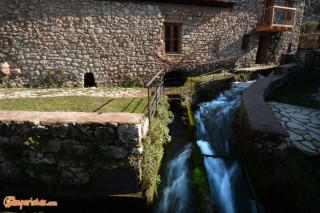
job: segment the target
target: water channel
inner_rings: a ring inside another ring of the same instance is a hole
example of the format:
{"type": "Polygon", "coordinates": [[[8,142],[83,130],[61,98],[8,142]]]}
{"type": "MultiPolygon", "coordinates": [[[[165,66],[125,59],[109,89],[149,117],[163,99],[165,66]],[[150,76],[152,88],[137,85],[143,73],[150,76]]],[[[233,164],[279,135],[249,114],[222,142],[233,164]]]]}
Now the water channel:
{"type": "MultiPolygon", "coordinates": [[[[197,124],[197,144],[200,148],[202,153],[213,157],[204,157],[204,162],[208,177],[212,199],[212,201],[217,206],[220,213],[253,213],[257,212],[257,207],[248,189],[241,167],[239,158],[240,156],[238,144],[236,140],[235,118],[236,112],[240,105],[242,91],[250,85],[250,83],[233,83],[231,89],[225,91],[217,98],[209,102],[202,103],[198,111],[194,112],[197,124]]],[[[190,208],[190,202],[195,199],[190,199],[191,189],[191,180],[190,167],[188,164],[191,152],[191,143],[180,147],[180,151],[172,159],[165,168],[166,181],[163,184],[162,197],[158,205],[156,212],[195,212],[196,208],[190,208]]]]}

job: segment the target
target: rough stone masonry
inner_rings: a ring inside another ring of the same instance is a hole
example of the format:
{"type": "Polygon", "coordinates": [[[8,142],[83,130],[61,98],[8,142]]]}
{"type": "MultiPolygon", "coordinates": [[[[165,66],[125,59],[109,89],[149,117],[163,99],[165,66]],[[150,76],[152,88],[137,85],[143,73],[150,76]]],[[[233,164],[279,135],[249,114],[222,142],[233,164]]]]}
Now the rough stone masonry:
{"type": "MultiPolygon", "coordinates": [[[[92,72],[98,85],[119,86],[133,82],[143,84],[158,71],[167,65],[183,61],[191,64],[234,56],[241,56],[237,63],[247,65],[255,62],[260,34],[255,32],[255,28],[262,16],[263,0],[239,1],[234,7],[211,7],[132,1],[60,0],[27,0],[23,1],[13,0],[1,0],[0,5],[0,62],[8,62],[12,71],[10,75],[1,77],[1,81],[6,81],[11,86],[35,86],[43,84],[50,78],[64,77],[63,86],[82,86],[85,72],[92,72]],[[181,40],[181,52],[177,54],[165,54],[164,23],[177,23],[182,25],[181,40]],[[241,50],[242,38],[245,33],[251,36],[247,50],[241,50]]],[[[293,5],[297,10],[296,26],[294,31],[284,33],[284,38],[279,45],[279,51],[275,53],[277,57],[286,50],[290,42],[292,51],[296,50],[303,12],[304,0],[298,0],[293,5]]]]}
{"type": "Polygon", "coordinates": [[[32,112],[10,111],[0,111],[0,179],[2,183],[22,183],[35,181],[39,185],[44,184],[58,186],[79,186],[102,187],[106,193],[115,191],[119,193],[125,191],[136,192],[141,181],[141,155],[143,151],[142,138],[147,134],[149,122],[142,114],[126,113],[106,113],[100,114],[96,113],[62,112],[32,112]],[[128,176],[122,182],[115,182],[117,170],[128,176]],[[101,177],[109,173],[114,175],[97,182],[101,177]]]}

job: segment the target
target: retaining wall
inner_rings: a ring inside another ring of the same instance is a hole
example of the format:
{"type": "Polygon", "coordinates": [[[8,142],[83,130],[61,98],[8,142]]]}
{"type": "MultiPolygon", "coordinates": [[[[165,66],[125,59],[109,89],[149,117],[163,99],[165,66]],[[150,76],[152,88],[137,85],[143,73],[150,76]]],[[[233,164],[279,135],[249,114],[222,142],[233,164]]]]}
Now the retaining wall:
{"type": "Polygon", "coordinates": [[[73,187],[86,186],[90,189],[102,190],[106,193],[125,193],[138,191],[141,178],[141,155],[143,151],[142,139],[148,131],[148,119],[141,114],[123,113],[108,113],[98,114],[94,113],[54,112],[31,112],[1,111],[0,116],[0,179],[2,183],[35,183],[39,185],[43,184],[51,186],[68,186],[73,187]]]}

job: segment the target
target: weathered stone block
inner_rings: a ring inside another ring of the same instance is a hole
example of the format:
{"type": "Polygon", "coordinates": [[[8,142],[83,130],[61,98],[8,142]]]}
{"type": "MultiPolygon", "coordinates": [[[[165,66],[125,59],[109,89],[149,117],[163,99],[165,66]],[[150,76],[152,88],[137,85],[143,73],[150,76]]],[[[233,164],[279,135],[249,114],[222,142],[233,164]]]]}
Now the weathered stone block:
{"type": "Polygon", "coordinates": [[[142,143],[140,144],[136,147],[135,146],[132,150],[132,154],[137,155],[141,155],[143,151],[143,144],[142,143]]]}
{"type": "Polygon", "coordinates": [[[69,133],[69,129],[67,124],[59,124],[61,125],[54,126],[51,131],[52,131],[52,135],[55,137],[61,138],[65,138],[68,134],[69,133]]]}
{"type": "Polygon", "coordinates": [[[72,125],[71,127],[70,125],[70,129],[71,137],[72,139],[78,141],[84,141],[88,139],[88,134],[82,130],[76,125],[72,125]]]}
{"type": "Polygon", "coordinates": [[[1,137],[0,135],[0,144],[6,144],[10,143],[10,138],[6,137],[1,137]]]}
{"type": "Polygon", "coordinates": [[[113,128],[109,127],[96,127],[94,134],[98,142],[105,143],[113,143],[115,139],[114,130],[113,128]]]}
{"type": "Polygon", "coordinates": [[[49,128],[48,128],[44,126],[39,126],[41,125],[33,127],[33,132],[34,130],[35,135],[46,138],[47,137],[50,135],[50,131],[49,128]]]}
{"type": "Polygon", "coordinates": [[[73,144],[72,149],[74,153],[74,154],[83,156],[87,154],[87,152],[88,148],[86,146],[80,145],[74,145],[73,144]]]}
{"type": "Polygon", "coordinates": [[[142,136],[141,132],[142,126],[141,124],[138,124],[134,125],[122,125],[118,126],[118,133],[120,142],[133,145],[137,144],[141,142],[142,136]]]}
{"type": "Polygon", "coordinates": [[[43,144],[42,148],[42,152],[49,153],[54,153],[59,151],[60,147],[60,141],[56,140],[48,140],[47,142],[43,144]]]}
{"type": "Polygon", "coordinates": [[[117,147],[111,146],[102,146],[100,147],[103,155],[108,158],[115,159],[121,159],[125,158],[128,153],[124,148],[117,147]]]}
{"type": "Polygon", "coordinates": [[[12,136],[11,137],[11,144],[18,145],[23,145],[24,144],[23,139],[19,136],[14,135],[12,136]]]}

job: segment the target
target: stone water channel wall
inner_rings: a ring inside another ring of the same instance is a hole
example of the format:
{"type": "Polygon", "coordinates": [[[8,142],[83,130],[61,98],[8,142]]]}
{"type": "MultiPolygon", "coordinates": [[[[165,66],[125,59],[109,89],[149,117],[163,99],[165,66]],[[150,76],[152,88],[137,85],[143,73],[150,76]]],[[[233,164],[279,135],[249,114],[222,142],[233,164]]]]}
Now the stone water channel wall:
{"type": "Polygon", "coordinates": [[[147,134],[149,122],[142,114],[122,113],[105,113],[101,114],[91,113],[59,112],[34,112],[0,111],[0,182],[5,183],[34,183],[38,185],[68,186],[73,187],[86,186],[90,189],[102,190],[107,193],[137,192],[141,179],[141,156],[143,149],[142,138],[147,134]]]}
{"type": "Polygon", "coordinates": [[[314,76],[319,74],[314,72],[317,63],[311,64],[313,58],[318,56],[318,52],[311,52],[302,51],[294,55],[295,60],[301,63],[292,63],[279,66],[274,68],[274,72],[282,75],[273,75],[257,81],[244,91],[241,105],[238,116],[239,122],[239,131],[240,141],[244,158],[244,162],[247,167],[258,197],[263,205],[269,206],[276,205],[282,205],[273,199],[279,196],[279,194],[283,193],[281,184],[286,182],[289,174],[287,163],[288,153],[288,146],[287,142],[288,132],[281,126],[280,122],[275,116],[273,112],[266,104],[265,99],[268,95],[280,88],[291,86],[310,76],[314,76]]]}
{"type": "MultiPolygon", "coordinates": [[[[0,5],[0,62],[6,62],[10,65],[11,75],[2,75],[0,80],[4,85],[13,87],[20,86],[38,86],[50,82],[57,82],[61,85],[68,86],[82,86],[84,82],[84,75],[88,72],[92,72],[98,85],[124,85],[134,82],[143,84],[162,68],[180,61],[188,62],[190,64],[204,62],[222,58],[241,55],[237,63],[246,65],[255,63],[259,37],[264,35],[254,31],[262,15],[264,0],[238,1],[234,7],[210,7],[190,5],[172,4],[157,2],[80,0],[27,0],[23,1],[9,0],[1,0],[0,5]],[[165,37],[164,32],[166,23],[181,24],[180,54],[165,54],[165,37]],[[249,35],[247,48],[242,49],[242,41],[244,33],[249,35]]],[[[304,6],[304,0],[297,0],[293,5],[297,10],[296,26],[293,32],[283,33],[282,39],[277,44],[277,51],[270,54],[275,57],[286,51],[290,42],[292,51],[296,50],[304,6]]]]}

